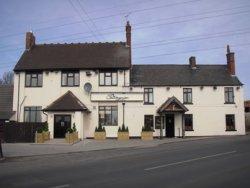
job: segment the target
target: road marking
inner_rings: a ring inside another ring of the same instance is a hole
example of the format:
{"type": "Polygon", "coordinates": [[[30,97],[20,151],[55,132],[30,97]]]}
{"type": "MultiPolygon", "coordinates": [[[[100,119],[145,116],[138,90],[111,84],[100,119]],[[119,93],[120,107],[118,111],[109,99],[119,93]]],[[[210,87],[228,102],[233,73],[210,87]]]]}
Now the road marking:
{"type": "Polygon", "coordinates": [[[50,187],[53,188],[64,188],[69,187],[69,184],[63,184],[65,185],[61,185],[50,187]]]}
{"type": "Polygon", "coordinates": [[[212,155],[205,156],[203,157],[195,158],[187,160],[177,162],[165,164],[166,165],[161,165],[157,166],[144,169],[146,171],[154,170],[157,169],[166,167],[170,166],[177,165],[185,163],[187,163],[200,160],[214,157],[226,155],[234,153],[236,153],[236,151],[230,151],[228,152],[220,153],[212,155]]]}

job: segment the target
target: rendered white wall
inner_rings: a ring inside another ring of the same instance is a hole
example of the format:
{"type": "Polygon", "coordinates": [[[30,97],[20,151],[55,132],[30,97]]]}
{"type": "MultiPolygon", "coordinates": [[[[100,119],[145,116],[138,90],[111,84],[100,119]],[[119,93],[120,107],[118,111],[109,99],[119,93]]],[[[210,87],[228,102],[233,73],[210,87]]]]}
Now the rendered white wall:
{"type": "MultiPolygon", "coordinates": [[[[20,73],[20,85],[19,102],[20,104],[26,95],[26,97],[21,108],[20,117],[19,121],[23,121],[23,106],[42,106],[43,109],[69,90],[85,104],[92,113],[78,112],[74,113],[74,118],[80,132],[80,137],[93,137],[94,130],[98,125],[98,106],[106,103],[99,102],[90,102],[90,94],[86,93],[83,89],[84,84],[88,82],[92,83],[92,92],[130,92],[130,87],[124,85],[124,71],[118,72],[118,86],[107,87],[105,86],[99,86],[99,76],[93,71],[91,71],[92,75],[93,76],[87,77],[85,71],[80,71],[80,87],[61,87],[61,71],[56,72],[54,71],[47,74],[43,72],[43,87],[39,88],[24,88],[25,73],[20,73]]],[[[217,91],[210,87],[204,87],[202,91],[199,87],[193,87],[193,105],[185,105],[190,110],[186,113],[193,113],[193,125],[194,131],[186,131],[186,136],[228,135],[238,135],[245,134],[245,129],[243,88],[242,87],[238,90],[234,86],[235,104],[224,104],[224,87],[217,87],[217,91]],[[235,114],[236,126],[237,131],[231,132],[225,131],[225,114],[235,114]]],[[[154,87],[154,105],[145,105],[141,102],[126,102],[125,107],[125,125],[129,127],[130,136],[140,136],[142,127],[144,123],[144,115],[149,114],[157,115],[156,110],[170,97],[174,96],[182,102],[183,98],[183,87],[170,87],[170,91],[163,87],[154,87]]],[[[15,74],[14,79],[14,89],[13,110],[17,111],[18,74],[15,74]]],[[[181,128],[181,115],[175,115],[175,132],[176,136],[179,136],[178,130],[181,128]]],[[[107,136],[116,138],[118,127],[107,127],[106,125],[107,136]]],[[[122,126],[122,105],[120,101],[118,104],[118,122],[119,126],[122,126]]],[[[53,132],[53,118],[49,116],[48,121],[50,130],[53,132]]],[[[143,92],[145,88],[141,87],[133,87],[132,92],[143,92]]],[[[129,71],[126,71],[125,76],[125,83],[128,84],[129,80],[129,71]]],[[[160,134],[159,130],[155,130],[154,135],[157,136],[160,134]]],[[[46,121],[46,116],[43,114],[43,121],[46,121]]],[[[115,101],[113,104],[117,104],[115,101]]]]}

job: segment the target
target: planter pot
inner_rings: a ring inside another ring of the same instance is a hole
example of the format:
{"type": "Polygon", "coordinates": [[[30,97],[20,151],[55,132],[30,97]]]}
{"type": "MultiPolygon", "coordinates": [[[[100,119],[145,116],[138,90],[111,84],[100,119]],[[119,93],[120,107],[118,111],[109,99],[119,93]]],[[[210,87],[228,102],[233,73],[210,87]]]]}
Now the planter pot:
{"type": "Polygon", "coordinates": [[[142,131],[141,134],[141,139],[144,140],[153,140],[153,132],[151,131],[142,131]]]}
{"type": "Polygon", "coordinates": [[[38,143],[43,143],[44,142],[43,133],[37,133],[36,131],[35,138],[35,142],[38,143]]]}
{"type": "Polygon", "coordinates": [[[71,144],[77,142],[79,138],[78,137],[78,132],[69,133],[68,131],[65,135],[66,142],[71,144]]]}
{"type": "Polygon", "coordinates": [[[106,132],[95,132],[94,135],[94,139],[97,140],[105,140],[106,138],[106,132]]]}
{"type": "Polygon", "coordinates": [[[50,132],[48,131],[46,132],[41,133],[43,134],[43,137],[44,141],[50,140],[50,132]]]}
{"type": "Polygon", "coordinates": [[[129,132],[118,132],[118,140],[129,140],[129,132]]]}
{"type": "Polygon", "coordinates": [[[69,143],[74,143],[74,133],[66,133],[65,136],[66,142],[69,143]]]}
{"type": "Polygon", "coordinates": [[[74,142],[76,142],[80,139],[78,137],[78,132],[73,132],[73,135],[74,139],[73,137],[74,142]]]}

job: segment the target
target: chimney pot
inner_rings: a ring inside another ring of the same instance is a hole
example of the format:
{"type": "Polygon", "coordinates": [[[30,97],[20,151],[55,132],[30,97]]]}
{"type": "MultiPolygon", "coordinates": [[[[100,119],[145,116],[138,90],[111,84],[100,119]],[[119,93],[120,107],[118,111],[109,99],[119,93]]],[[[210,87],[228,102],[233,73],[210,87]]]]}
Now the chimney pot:
{"type": "Polygon", "coordinates": [[[32,48],[35,44],[35,36],[34,36],[32,31],[30,32],[26,32],[26,50],[31,50],[32,48]]]}
{"type": "Polygon", "coordinates": [[[189,64],[192,69],[195,69],[196,67],[196,58],[193,56],[192,55],[189,59],[189,64]]]}
{"type": "Polygon", "coordinates": [[[226,53],[227,61],[227,69],[230,75],[235,75],[235,60],[234,53],[230,51],[230,47],[231,46],[227,45],[227,55],[226,53]]]}

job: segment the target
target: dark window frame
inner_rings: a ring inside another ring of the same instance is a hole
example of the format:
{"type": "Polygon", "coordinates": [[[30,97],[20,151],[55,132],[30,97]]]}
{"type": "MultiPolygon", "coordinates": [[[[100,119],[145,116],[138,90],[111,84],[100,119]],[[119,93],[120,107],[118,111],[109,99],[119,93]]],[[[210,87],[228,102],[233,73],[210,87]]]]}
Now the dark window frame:
{"type": "Polygon", "coordinates": [[[153,88],[144,88],[144,95],[143,94],[144,98],[144,104],[149,105],[147,104],[151,105],[154,104],[154,95],[153,88]],[[150,96],[149,98],[150,94],[152,94],[152,101],[153,102],[149,101],[150,96]],[[147,96],[148,101],[145,100],[146,97],[145,96],[146,94],[147,96]]]}
{"type": "Polygon", "coordinates": [[[164,121],[164,116],[157,116],[159,115],[155,116],[155,129],[161,129],[161,125],[162,125],[162,129],[166,129],[165,128],[164,124],[165,126],[164,121]],[[159,124],[158,122],[159,120],[159,124]]]}
{"type": "Polygon", "coordinates": [[[193,114],[184,114],[184,118],[182,119],[184,119],[184,123],[185,131],[194,131],[193,126],[193,114]]]}
{"type": "Polygon", "coordinates": [[[80,83],[80,71],[62,71],[61,74],[61,86],[64,87],[79,87],[80,83]],[[65,75],[66,73],[66,83],[67,84],[63,85],[63,75],[65,75]],[[69,84],[69,78],[73,78],[73,85],[69,85],[68,82],[69,84]],[[78,74],[79,80],[78,79],[78,84],[75,83],[75,79],[77,73],[78,74]],[[73,76],[69,76],[69,74],[73,74],[73,76]]]}
{"type": "Polygon", "coordinates": [[[99,86],[118,86],[118,71],[116,70],[112,70],[108,71],[99,71],[99,86]],[[110,78],[111,80],[111,84],[109,85],[106,84],[106,78],[110,78]],[[101,83],[101,74],[104,74],[104,79],[103,77],[104,81],[103,79],[104,83],[102,85],[101,83]],[[113,75],[114,74],[116,74],[116,82],[114,82],[113,75]],[[109,74],[110,74],[110,76],[106,75],[109,74]]]}
{"type": "Polygon", "coordinates": [[[192,88],[183,88],[183,104],[193,104],[193,99],[192,88]],[[189,99],[188,95],[191,94],[191,101],[187,100],[189,99]]]}
{"type": "Polygon", "coordinates": [[[24,109],[24,122],[32,122],[32,123],[35,122],[33,123],[38,122],[42,122],[42,106],[25,106],[24,109]],[[31,121],[31,112],[35,112],[35,121],[31,121]],[[25,117],[26,113],[30,113],[28,115],[29,118],[28,119],[30,120],[26,121],[26,115],[25,117]],[[40,115],[41,121],[37,121],[37,119],[38,115],[40,115]],[[35,108],[35,110],[32,110],[32,108],[35,108]],[[36,113],[40,112],[40,114],[38,114],[36,113]],[[39,108],[41,109],[38,109],[39,108]]]}
{"type": "Polygon", "coordinates": [[[224,91],[225,104],[235,104],[234,97],[235,99],[234,92],[234,87],[226,87],[225,86],[224,91]],[[232,98],[229,96],[232,95],[232,98]]]}
{"type": "Polygon", "coordinates": [[[105,123],[101,126],[118,126],[118,106],[99,106],[98,109],[98,124],[100,124],[100,111],[104,111],[104,121],[105,123]],[[111,124],[108,124],[106,118],[106,111],[109,111],[105,109],[107,108],[111,108],[111,124]],[[116,111],[117,115],[117,121],[115,125],[112,121],[113,119],[113,115],[115,110],[112,109],[116,109],[117,113],[116,111]],[[101,109],[102,108],[104,109],[101,109]]]}
{"type": "Polygon", "coordinates": [[[40,72],[25,72],[25,87],[42,87],[43,85],[43,72],[39,71],[40,72]],[[36,85],[34,86],[32,86],[32,79],[36,79],[36,85]],[[39,85],[39,75],[41,75],[41,85],[39,85]],[[30,76],[29,84],[27,84],[27,80],[28,78],[26,77],[30,76]],[[33,76],[34,75],[36,76],[33,76]]]}
{"type": "Polygon", "coordinates": [[[227,114],[225,115],[226,127],[226,131],[236,131],[235,122],[235,114],[227,114]]]}
{"type": "Polygon", "coordinates": [[[154,127],[154,115],[150,114],[145,114],[144,117],[144,127],[148,126],[146,124],[146,117],[148,117],[152,118],[151,121],[150,125],[151,123],[150,127],[152,128],[152,130],[156,129],[154,127]]]}

